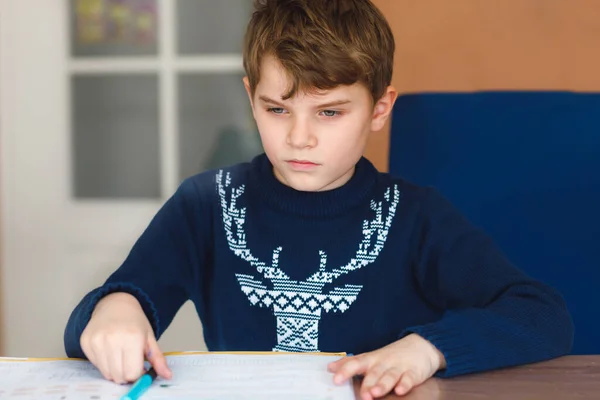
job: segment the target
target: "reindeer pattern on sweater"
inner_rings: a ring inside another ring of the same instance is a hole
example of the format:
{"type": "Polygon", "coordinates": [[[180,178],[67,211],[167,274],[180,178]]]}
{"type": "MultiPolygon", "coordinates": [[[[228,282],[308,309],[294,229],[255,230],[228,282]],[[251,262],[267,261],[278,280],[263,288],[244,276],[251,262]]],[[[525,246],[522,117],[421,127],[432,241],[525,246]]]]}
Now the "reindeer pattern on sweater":
{"type": "Polygon", "coordinates": [[[326,284],[331,284],[339,277],[372,264],[383,250],[394,218],[400,195],[397,185],[387,188],[380,201],[371,200],[370,205],[374,218],[363,222],[357,229],[362,229],[363,239],[357,246],[356,254],[344,266],[328,267],[327,252],[319,250],[320,262],[315,272],[303,281],[292,280],[279,266],[279,255],[284,249],[280,246],[274,248],[270,262],[263,261],[254,256],[248,247],[245,228],[246,216],[246,208],[239,205],[245,190],[245,185],[234,186],[230,174],[220,170],[216,176],[217,190],[219,195],[223,223],[229,248],[235,255],[247,262],[262,279],[250,273],[237,273],[236,277],[242,291],[253,306],[271,308],[276,318],[277,344],[272,351],[297,352],[319,352],[319,322],[325,312],[346,312],[357,299],[363,286],[346,284],[342,287],[336,287],[327,293],[322,292],[326,284]]]}

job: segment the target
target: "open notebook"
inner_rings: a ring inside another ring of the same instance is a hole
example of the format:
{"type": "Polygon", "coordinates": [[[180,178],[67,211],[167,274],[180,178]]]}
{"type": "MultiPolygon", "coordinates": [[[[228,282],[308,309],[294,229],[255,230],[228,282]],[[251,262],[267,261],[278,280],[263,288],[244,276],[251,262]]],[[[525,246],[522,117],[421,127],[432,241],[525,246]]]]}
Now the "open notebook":
{"type": "MultiPolygon", "coordinates": [[[[344,356],[344,354],[250,353],[172,353],[167,355],[168,363],[173,372],[173,379],[168,381],[158,378],[140,400],[209,399],[213,400],[238,399],[269,399],[354,400],[355,396],[351,383],[338,386],[333,384],[333,375],[327,371],[327,364],[344,356]]],[[[0,399],[43,400],[99,400],[118,399],[128,391],[129,385],[119,385],[106,381],[93,365],[86,361],[70,359],[0,359],[0,399]]]]}

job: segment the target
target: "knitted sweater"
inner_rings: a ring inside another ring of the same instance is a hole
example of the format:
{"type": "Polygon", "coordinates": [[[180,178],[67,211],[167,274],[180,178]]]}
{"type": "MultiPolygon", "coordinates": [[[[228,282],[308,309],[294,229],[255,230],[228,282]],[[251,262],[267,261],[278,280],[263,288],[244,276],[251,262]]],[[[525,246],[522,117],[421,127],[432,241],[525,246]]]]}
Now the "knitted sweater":
{"type": "Polygon", "coordinates": [[[545,360],[569,353],[573,342],[573,325],[561,296],[553,289],[532,279],[511,264],[485,233],[471,224],[438,192],[377,171],[367,159],[361,158],[352,177],[344,186],[325,192],[300,192],[281,183],[274,177],[269,159],[263,154],[249,162],[198,174],[183,181],[174,195],[166,202],[137,241],[127,258],[102,286],[90,291],[73,311],[63,336],[68,357],[85,357],[78,341],[98,300],[115,291],[129,292],[138,299],[158,338],[165,331],[181,306],[191,299],[202,322],[205,342],[210,351],[346,352],[356,354],[375,350],[415,332],[434,344],[444,354],[448,367],[437,376],[452,376],[545,360]]]}

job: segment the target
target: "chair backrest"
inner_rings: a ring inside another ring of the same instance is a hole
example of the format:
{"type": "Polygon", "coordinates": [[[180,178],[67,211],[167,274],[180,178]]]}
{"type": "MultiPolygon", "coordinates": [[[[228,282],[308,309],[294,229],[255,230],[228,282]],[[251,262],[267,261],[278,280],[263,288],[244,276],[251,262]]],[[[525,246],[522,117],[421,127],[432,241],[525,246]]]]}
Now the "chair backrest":
{"type": "Polygon", "coordinates": [[[516,266],[530,275],[551,285],[563,294],[574,319],[576,333],[573,354],[600,353],[600,183],[600,94],[579,94],[563,92],[483,92],[479,93],[416,94],[400,96],[394,108],[391,134],[390,171],[419,184],[435,186],[473,222],[491,235],[516,266]]]}

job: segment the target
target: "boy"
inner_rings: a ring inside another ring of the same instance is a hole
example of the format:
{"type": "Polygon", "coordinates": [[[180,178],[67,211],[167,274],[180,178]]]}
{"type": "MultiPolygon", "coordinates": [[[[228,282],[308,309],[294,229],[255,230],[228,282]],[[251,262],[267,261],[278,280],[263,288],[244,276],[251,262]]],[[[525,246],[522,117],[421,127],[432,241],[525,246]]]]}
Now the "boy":
{"type": "Polygon", "coordinates": [[[318,351],[357,353],[329,366],[337,383],[362,374],[361,397],[370,400],[393,391],[401,396],[434,375],[446,377],[545,360],[569,353],[573,334],[572,321],[559,294],[513,267],[485,234],[470,224],[437,192],[379,172],[362,156],[370,132],[381,130],[389,116],[398,93],[390,86],[395,42],[386,20],[368,0],[259,0],[245,36],[244,65],[247,75],[244,82],[266,153],[247,163],[198,174],[184,181],[151,222],[126,259],[103,286],[90,292],[75,309],[64,332],[67,356],[88,358],[107,379],[120,383],[133,381],[141,374],[145,356],[166,379],[172,375],[156,342],[184,302],[192,299],[204,327],[204,336],[209,350],[318,351]]]}

